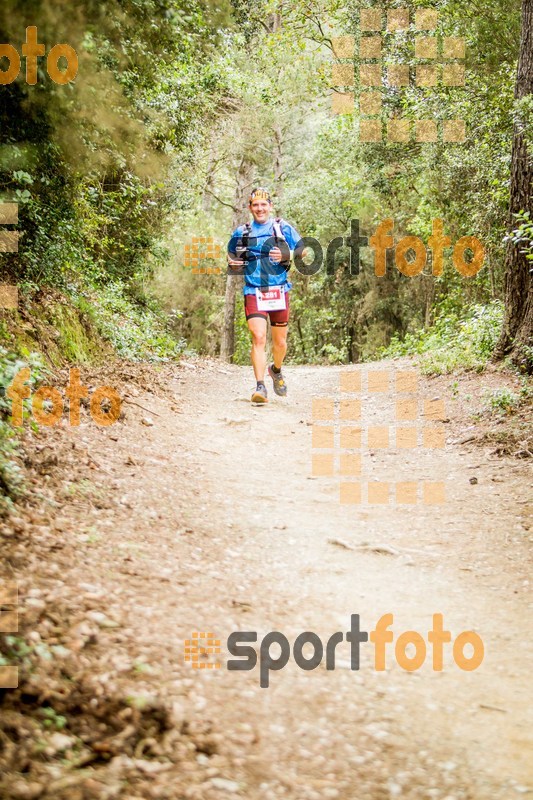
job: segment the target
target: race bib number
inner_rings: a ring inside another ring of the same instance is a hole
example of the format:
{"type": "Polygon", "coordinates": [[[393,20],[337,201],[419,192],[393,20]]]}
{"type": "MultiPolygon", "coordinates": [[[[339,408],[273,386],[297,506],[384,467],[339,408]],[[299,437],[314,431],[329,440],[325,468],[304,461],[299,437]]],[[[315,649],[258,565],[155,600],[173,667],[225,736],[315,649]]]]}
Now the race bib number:
{"type": "Polygon", "coordinates": [[[259,311],[264,311],[281,310],[286,308],[286,298],[284,288],[285,287],[280,286],[276,287],[272,287],[265,291],[263,291],[256,289],[257,306],[259,311]]]}

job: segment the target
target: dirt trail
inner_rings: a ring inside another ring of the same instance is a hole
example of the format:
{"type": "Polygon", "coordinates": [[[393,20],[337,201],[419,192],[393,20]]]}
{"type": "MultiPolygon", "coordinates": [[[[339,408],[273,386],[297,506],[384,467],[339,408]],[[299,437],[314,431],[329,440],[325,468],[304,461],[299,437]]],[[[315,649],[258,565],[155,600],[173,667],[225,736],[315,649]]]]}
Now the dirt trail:
{"type": "MultiPolygon", "coordinates": [[[[339,397],[339,376],[353,368],[289,368],[290,396],[285,400],[273,396],[265,408],[249,407],[250,369],[193,362],[174,371],[169,388],[175,398],[139,394],[134,401],[149,408],[154,425],[142,424],[147,412],[129,405],[125,422],[104,430],[90,424],[60,432],[78,448],[89,447],[96,481],[109,502],[73,505],[58,511],[59,522],[70,529],[77,553],[75,564],[62,564],[63,596],[87,596],[87,606],[121,627],[100,626],[98,645],[104,677],[96,694],[113,691],[134,672],[138,692],[158,693],[171,703],[197,745],[184,745],[177,759],[128,779],[130,764],[123,763],[121,798],[203,798],[387,800],[391,798],[506,800],[533,792],[531,768],[531,716],[528,710],[531,646],[527,631],[528,607],[526,467],[458,444],[464,437],[448,408],[445,449],[363,450],[363,480],[446,482],[445,505],[341,505],[338,479],[311,476],[311,397],[339,397]],[[351,614],[359,614],[363,630],[372,631],[381,615],[394,613],[394,642],[403,631],[416,630],[426,639],[434,613],[441,613],[453,639],[464,630],[477,630],[485,645],[485,662],[473,673],[458,669],[446,644],[443,672],[432,671],[430,646],[423,668],[409,673],[394,664],[394,643],[386,646],[387,671],[375,672],[373,644],[361,645],[361,670],[351,671],[349,644],[338,644],[336,670],[300,670],[292,658],[283,670],[270,673],[270,688],[259,687],[259,667],[247,672],[227,671],[226,639],[233,630],[258,631],[258,644],[269,631],[281,631],[292,644],[301,631],[316,631],[324,644],[335,631],[349,631],[351,614]],[[194,670],[184,662],[184,641],[195,631],[212,631],[222,641],[221,670],[194,670]]],[[[394,396],[362,390],[363,427],[393,424],[394,396]]],[[[420,379],[421,396],[448,400],[442,383],[420,379]]],[[[398,362],[367,365],[369,370],[398,370],[398,362]]]]}

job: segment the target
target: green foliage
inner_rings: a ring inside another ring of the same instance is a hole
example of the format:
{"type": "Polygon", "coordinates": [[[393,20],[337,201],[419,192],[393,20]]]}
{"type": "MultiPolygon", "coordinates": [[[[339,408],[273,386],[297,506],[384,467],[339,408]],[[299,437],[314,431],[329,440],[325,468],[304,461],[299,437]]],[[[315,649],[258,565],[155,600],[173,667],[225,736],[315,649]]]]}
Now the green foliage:
{"type": "Polygon", "coordinates": [[[154,300],[144,299],[142,308],[125,296],[123,286],[119,283],[109,283],[105,288],[99,287],[97,292],[79,294],[77,301],[79,308],[87,314],[102,337],[110,341],[118,355],[130,360],[167,361],[178,357],[186,347],[184,339],[177,341],[170,331],[173,321],[172,317],[168,318],[154,300]]]}
{"type": "MultiPolygon", "coordinates": [[[[401,276],[390,262],[385,278],[374,277],[372,250],[362,247],[362,274],[350,275],[346,247],[338,251],[334,276],[321,272],[310,278],[293,275],[289,358],[296,362],[340,363],[373,359],[395,338],[400,341],[423,328],[423,338],[444,305],[470,335],[467,321],[502,295],[513,115],[526,133],[531,130],[528,102],[514,103],[513,94],[520,25],[520,0],[496,0],[484,14],[455,0],[439,2],[439,35],[466,37],[466,87],[400,88],[382,84],[384,117],[397,114],[412,119],[465,119],[467,135],[466,143],[360,144],[357,140],[357,113],[331,116],[331,53],[329,36],[357,33],[361,3],[326,0],[281,4],[275,0],[231,0],[238,30],[225,32],[216,79],[225,79],[229,96],[223,100],[224,113],[209,140],[200,175],[183,177],[182,186],[196,187],[188,204],[176,209],[173,230],[180,246],[188,240],[192,218],[198,235],[213,235],[225,243],[243,205],[238,183],[243,170],[248,180],[272,186],[276,211],[295,225],[302,235],[318,237],[324,250],[333,238],[348,235],[351,219],[359,219],[362,231],[370,236],[381,219],[393,217],[395,241],[412,233],[427,242],[434,218],[441,218],[453,244],[462,236],[475,235],[486,248],[485,266],[473,280],[458,275],[451,262],[451,249],[446,249],[444,274],[436,281],[430,274],[430,260],[424,274],[412,279],[401,276]]],[[[181,331],[192,332],[195,350],[216,355],[219,346],[212,327],[221,333],[223,284],[199,279],[195,286],[178,276],[166,306],[182,309],[181,331]]],[[[385,59],[414,64],[414,27],[407,34],[384,36],[385,59]]],[[[249,337],[238,302],[235,361],[248,363],[249,337]]],[[[462,357],[476,368],[487,360],[483,344],[462,357]]],[[[433,365],[437,369],[448,369],[462,358],[457,356],[433,365]]],[[[155,266],[157,280],[169,267],[155,266]]],[[[179,268],[182,255],[177,247],[176,262],[179,268]]],[[[490,341],[494,342],[495,324],[491,328],[490,341]]]]}
{"type": "Polygon", "coordinates": [[[494,414],[503,415],[509,414],[530,401],[533,395],[533,388],[530,381],[527,378],[523,378],[521,387],[518,393],[506,387],[484,392],[483,400],[483,407],[486,412],[492,415],[494,414]]]}
{"type": "Polygon", "coordinates": [[[0,420],[0,515],[3,515],[12,508],[14,499],[21,496],[23,486],[22,475],[20,469],[14,460],[15,456],[19,455],[16,441],[12,426],[3,420],[0,420]]]}
{"type": "Polygon", "coordinates": [[[24,348],[17,354],[8,350],[4,347],[0,347],[0,413],[4,419],[9,415],[11,408],[11,402],[6,396],[6,390],[20,370],[26,367],[30,367],[30,378],[28,384],[32,390],[47,374],[47,370],[42,357],[39,353],[31,352],[24,348]]]}
{"type": "Polygon", "coordinates": [[[393,337],[391,344],[380,353],[385,358],[409,355],[419,356],[422,371],[426,374],[441,374],[450,372],[456,369],[472,369],[482,371],[490,358],[498,339],[503,318],[503,304],[498,300],[486,305],[474,305],[463,319],[445,306],[431,328],[408,333],[403,338],[393,337]]]}
{"type": "MultiPolygon", "coordinates": [[[[513,92],[520,27],[520,0],[495,0],[484,12],[456,0],[439,1],[439,35],[466,37],[466,86],[396,87],[382,83],[383,114],[418,119],[465,119],[466,143],[359,143],[356,114],[331,116],[331,35],[358,34],[359,0],[296,0],[288,5],[275,0],[232,0],[215,4],[213,0],[112,0],[104,5],[82,0],[72,15],[49,0],[39,0],[41,41],[69,41],[78,51],[81,67],[76,81],[63,88],[40,76],[36,88],[20,80],[2,88],[3,105],[0,109],[0,198],[19,202],[21,239],[18,253],[4,255],[0,280],[15,281],[34,297],[42,286],[54,286],[69,295],[122,357],[174,358],[186,346],[216,356],[223,322],[224,279],[190,275],[183,266],[182,246],[194,232],[226,242],[251,181],[272,185],[277,210],[305,235],[319,238],[325,250],[332,238],[347,235],[353,218],[369,236],[384,217],[393,217],[395,240],[412,233],[427,242],[434,218],[441,218],[453,242],[465,234],[479,237],[487,249],[486,267],[473,279],[463,279],[453,268],[447,251],[444,274],[436,282],[427,272],[413,279],[403,278],[391,264],[384,278],[374,276],[371,250],[362,247],[362,273],[350,275],[347,248],[338,250],[335,274],[294,278],[290,357],[297,362],[345,363],[408,348],[425,354],[427,369],[448,370],[456,363],[481,368],[493,339],[498,316],[492,301],[502,296],[510,156],[514,122],[532,144],[532,97],[515,102],[513,92]],[[472,343],[465,353],[451,341],[454,332],[472,343]],[[161,315],[145,287],[151,287],[169,315],[161,315]]],[[[90,335],[66,313],[56,312],[62,356],[79,363],[92,358],[90,335]]],[[[414,64],[414,27],[407,34],[383,35],[385,61],[414,64]]],[[[0,41],[19,41],[27,20],[23,0],[6,0],[0,41]]],[[[236,362],[248,362],[249,338],[239,298],[236,325],[236,362]]],[[[533,227],[526,209],[511,237],[533,258],[533,227]]]]}
{"type": "Polygon", "coordinates": [[[502,411],[507,412],[515,409],[518,404],[518,396],[511,390],[507,388],[497,389],[490,392],[486,392],[484,397],[486,406],[493,412],[496,411],[502,411]]]}
{"type": "MultiPolygon", "coordinates": [[[[44,286],[58,287],[64,295],[83,297],[84,291],[100,296],[94,315],[103,331],[122,355],[137,358],[147,353],[156,358],[172,357],[182,349],[153,303],[144,297],[144,284],[169,255],[161,243],[169,210],[188,205],[195,182],[182,179],[186,170],[191,176],[227,89],[227,67],[219,52],[221,31],[229,22],[227,6],[202,0],[183,3],[172,0],[113,0],[105,6],[82,0],[71,16],[48,0],[41,0],[36,9],[39,41],[66,41],[76,48],[79,60],[78,79],[66,86],[58,86],[40,72],[37,86],[28,86],[22,77],[3,87],[0,114],[0,200],[15,201],[19,206],[20,251],[2,256],[0,280],[25,286],[33,296],[44,286]]],[[[0,24],[0,41],[19,42],[28,23],[26,5],[20,0],[7,0],[0,24]]],[[[91,357],[90,346],[69,319],[59,319],[57,328],[65,334],[60,344],[63,358],[82,362],[91,357]]]]}
{"type": "MultiPolygon", "coordinates": [[[[6,396],[6,392],[16,374],[25,367],[30,367],[30,379],[27,384],[33,389],[45,374],[42,357],[38,354],[22,350],[20,355],[10,352],[5,347],[0,347],[0,515],[12,508],[14,499],[21,496],[23,489],[22,473],[15,459],[19,454],[17,429],[11,425],[11,400],[6,396]]],[[[28,420],[31,416],[30,399],[24,400],[23,417],[28,420]]]]}
{"type": "Polygon", "coordinates": [[[525,136],[530,156],[533,157],[533,95],[529,94],[515,101],[514,108],[516,122],[520,130],[525,136]]]}
{"type": "Polygon", "coordinates": [[[250,360],[251,341],[244,310],[244,305],[239,292],[237,299],[237,304],[235,322],[235,344],[234,363],[242,365],[248,364],[250,360]]]}
{"type": "Polygon", "coordinates": [[[515,244],[521,244],[521,252],[525,254],[528,261],[533,261],[533,222],[529,211],[523,211],[515,215],[516,222],[519,223],[518,227],[512,231],[506,239],[510,239],[515,244]]]}
{"type": "Polygon", "coordinates": [[[30,644],[22,637],[9,634],[0,637],[0,665],[9,664],[10,661],[16,660],[23,663],[24,666],[30,666],[31,663],[29,657],[34,650],[34,646],[30,644]]]}
{"type": "Polygon", "coordinates": [[[51,707],[43,707],[39,712],[42,719],[43,728],[59,731],[64,729],[68,723],[67,718],[57,712],[51,707]]]}

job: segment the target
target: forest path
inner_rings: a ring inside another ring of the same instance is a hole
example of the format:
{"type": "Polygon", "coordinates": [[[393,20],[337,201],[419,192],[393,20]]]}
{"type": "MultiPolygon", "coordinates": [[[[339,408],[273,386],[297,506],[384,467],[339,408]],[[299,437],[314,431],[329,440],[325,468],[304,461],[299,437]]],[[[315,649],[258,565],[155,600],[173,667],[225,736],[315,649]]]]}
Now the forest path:
{"type": "MultiPolygon", "coordinates": [[[[102,430],[91,424],[65,429],[67,437],[84,442],[107,476],[102,483],[115,499],[107,508],[86,507],[78,522],[79,558],[66,573],[69,585],[100,586],[105,600],[97,607],[122,627],[102,631],[99,645],[114,686],[134,663],[138,685],[177,703],[189,731],[209,742],[181,754],[177,763],[130,789],[127,798],[205,798],[386,800],[393,798],[509,800],[531,790],[533,779],[528,764],[532,725],[528,712],[530,639],[527,633],[528,594],[524,498],[525,466],[456,444],[465,436],[452,419],[434,424],[445,429],[445,448],[396,450],[394,446],[395,377],[398,370],[414,369],[404,362],[383,362],[355,367],[288,367],[289,397],[277,398],[269,387],[270,404],[256,409],[249,404],[251,369],[197,360],[172,371],[167,394],[135,394],[135,402],[150,409],[153,426],[139,407],[128,405],[125,423],[102,430]],[[362,374],[362,391],[342,398],[361,400],[363,437],[361,481],[444,482],[447,502],[437,505],[417,504],[371,504],[348,504],[339,502],[339,477],[312,477],[312,397],[340,399],[340,376],[362,374]],[[361,644],[361,670],[350,670],[350,646],[345,640],[336,647],[336,669],[305,671],[295,665],[291,645],[301,631],[316,631],[324,644],[335,631],[349,631],[351,614],[360,614],[361,628],[370,632],[385,613],[394,613],[394,643],[386,645],[386,671],[374,671],[374,645],[361,644]],[[394,646],[401,632],[415,629],[426,641],[434,613],[441,613],[453,640],[463,631],[475,629],[485,644],[485,659],[477,671],[462,671],[453,661],[451,645],[445,645],[443,672],[433,672],[430,644],[425,663],[416,673],[403,670],[394,661],[394,646]],[[281,631],[291,643],[290,662],[280,671],[271,671],[269,688],[259,686],[259,665],[251,671],[228,671],[227,636],[236,631],[258,631],[257,652],[268,631],[281,631]],[[184,660],[184,642],[194,632],[213,632],[221,642],[220,669],[192,669],[184,660]],[[369,450],[366,431],[373,426],[389,426],[390,448],[369,450]],[[367,373],[387,372],[389,392],[369,392],[367,373]]],[[[441,384],[419,377],[417,425],[422,428],[423,400],[447,399],[441,384]]]]}

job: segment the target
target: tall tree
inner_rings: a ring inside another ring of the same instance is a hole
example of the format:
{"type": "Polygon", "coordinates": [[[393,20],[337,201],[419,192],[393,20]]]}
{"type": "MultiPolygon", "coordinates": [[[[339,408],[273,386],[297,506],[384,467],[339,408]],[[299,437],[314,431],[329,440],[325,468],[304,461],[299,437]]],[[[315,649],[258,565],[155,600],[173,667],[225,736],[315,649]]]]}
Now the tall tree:
{"type": "MultiPolygon", "coordinates": [[[[533,335],[533,276],[530,265],[522,249],[522,245],[509,239],[507,243],[505,262],[505,314],[502,331],[495,353],[495,358],[500,359],[509,353],[514,363],[521,366],[531,373],[533,369],[533,359],[530,351],[533,335]]],[[[512,151],[509,217],[509,225],[511,229],[516,221],[514,216],[520,211],[531,210],[531,192],[533,172],[533,159],[528,150],[527,141],[522,126],[515,122],[512,151]]],[[[533,0],[522,0],[522,21],[521,38],[515,92],[515,99],[519,100],[533,93],[533,0]]]]}
{"type": "MultiPolygon", "coordinates": [[[[221,348],[221,357],[224,361],[231,362],[233,358],[235,347],[234,343],[236,295],[238,289],[242,284],[243,280],[241,276],[232,275],[227,272],[224,309],[224,317],[221,348]]],[[[232,230],[247,221],[246,197],[250,189],[252,172],[252,165],[244,156],[237,171],[233,207],[232,230]]]]}

